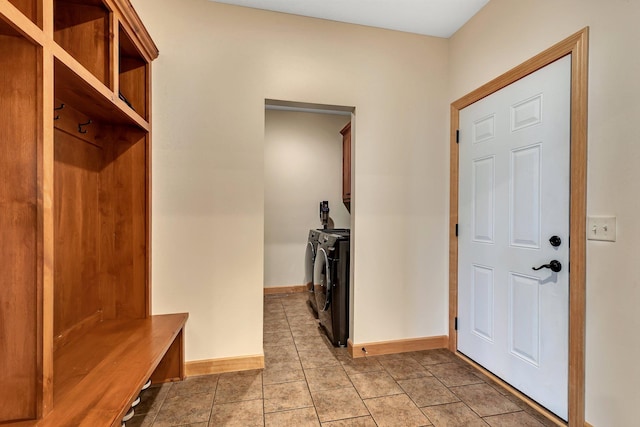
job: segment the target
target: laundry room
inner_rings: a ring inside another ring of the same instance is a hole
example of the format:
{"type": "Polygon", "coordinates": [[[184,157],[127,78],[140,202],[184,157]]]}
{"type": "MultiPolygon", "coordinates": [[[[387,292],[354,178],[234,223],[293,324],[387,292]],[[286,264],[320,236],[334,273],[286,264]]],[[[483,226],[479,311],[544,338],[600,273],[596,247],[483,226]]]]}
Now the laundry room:
{"type": "Polygon", "coordinates": [[[305,283],[305,249],[310,229],[323,229],[320,204],[325,201],[329,209],[326,228],[333,229],[351,229],[351,215],[343,198],[343,137],[340,132],[351,120],[351,108],[335,108],[319,105],[296,107],[277,105],[273,102],[267,102],[265,110],[264,183],[264,283],[265,293],[276,293],[288,290],[301,291],[305,283]]]}

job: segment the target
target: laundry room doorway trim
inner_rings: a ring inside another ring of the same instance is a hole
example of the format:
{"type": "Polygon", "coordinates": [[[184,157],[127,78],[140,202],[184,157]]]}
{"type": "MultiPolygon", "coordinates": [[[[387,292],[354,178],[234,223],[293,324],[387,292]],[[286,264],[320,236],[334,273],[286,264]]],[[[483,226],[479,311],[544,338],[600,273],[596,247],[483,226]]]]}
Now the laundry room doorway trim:
{"type": "MultiPolygon", "coordinates": [[[[568,427],[585,427],[585,323],[586,301],[586,186],[587,160],[588,52],[588,26],[571,36],[452,103],[450,113],[450,218],[449,241],[449,349],[453,352],[457,352],[457,341],[456,320],[458,316],[458,256],[457,227],[458,221],[459,151],[457,141],[457,132],[459,128],[459,112],[464,108],[567,55],[571,54],[571,105],[570,120],[571,136],[570,161],[571,165],[570,178],[570,248],[571,270],[569,288],[569,322],[568,423],[568,427]]],[[[554,415],[532,402],[539,411],[560,425],[564,424],[554,415]]]]}

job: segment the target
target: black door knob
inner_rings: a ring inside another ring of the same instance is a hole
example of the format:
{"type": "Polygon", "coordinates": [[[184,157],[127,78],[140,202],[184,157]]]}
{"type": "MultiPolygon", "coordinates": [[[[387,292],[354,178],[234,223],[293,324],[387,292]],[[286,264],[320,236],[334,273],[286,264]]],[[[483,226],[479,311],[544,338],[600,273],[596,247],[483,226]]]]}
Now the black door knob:
{"type": "Polygon", "coordinates": [[[544,268],[548,268],[552,270],[554,272],[560,272],[562,268],[562,266],[560,262],[556,260],[552,260],[549,264],[546,264],[536,268],[537,267],[532,267],[532,269],[536,271],[541,269],[544,268]]]}
{"type": "Polygon", "coordinates": [[[549,239],[551,246],[556,247],[560,246],[562,242],[560,237],[555,235],[549,239]]]}

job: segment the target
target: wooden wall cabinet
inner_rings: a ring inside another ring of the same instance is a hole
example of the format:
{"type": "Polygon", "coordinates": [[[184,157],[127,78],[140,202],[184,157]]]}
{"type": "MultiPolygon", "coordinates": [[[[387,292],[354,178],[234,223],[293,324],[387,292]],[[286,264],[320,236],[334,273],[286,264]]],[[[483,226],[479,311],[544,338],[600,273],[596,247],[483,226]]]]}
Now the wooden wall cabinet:
{"type": "Polygon", "coordinates": [[[151,140],[150,87],[151,63],[159,53],[128,0],[0,0],[0,205],[0,425],[77,426],[117,426],[146,380],[165,381],[184,379],[183,329],[188,314],[150,315],[150,178],[151,140]]]}
{"type": "Polygon", "coordinates": [[[349,122],[340,132],[343,138],[343,155],[342,164],[343,168],[342,179],[342,194],[343,202],[350,212],[351,194],[351,122],[349,122]]]}

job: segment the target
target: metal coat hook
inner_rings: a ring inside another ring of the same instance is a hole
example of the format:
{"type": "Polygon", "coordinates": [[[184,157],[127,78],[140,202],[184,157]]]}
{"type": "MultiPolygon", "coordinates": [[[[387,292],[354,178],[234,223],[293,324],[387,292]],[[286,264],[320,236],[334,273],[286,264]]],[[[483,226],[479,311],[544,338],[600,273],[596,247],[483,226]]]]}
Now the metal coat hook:
{"type": "Polygon", "coordinates": [[[92,120],[88,120],[88,122],[84,123],[79,123],[78,126],[78,132],[83,134],[87,133],[87,130],[86,130],[81,127],[86,126],[92,124],[92,120]]]}
{"type": "MultiPolygon", "coordinates": [[[[65,106],[65,104],[63,103],[61,103],[60,107],[56,107],[55,106],[54,111],[58,111],[63,109],[65,106]]],[[[57,115],[54,118],[54,120],[59,120],[61,116],[57,115]]]]}

